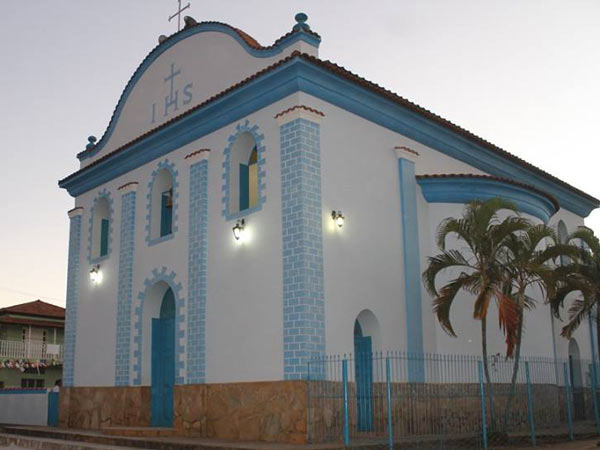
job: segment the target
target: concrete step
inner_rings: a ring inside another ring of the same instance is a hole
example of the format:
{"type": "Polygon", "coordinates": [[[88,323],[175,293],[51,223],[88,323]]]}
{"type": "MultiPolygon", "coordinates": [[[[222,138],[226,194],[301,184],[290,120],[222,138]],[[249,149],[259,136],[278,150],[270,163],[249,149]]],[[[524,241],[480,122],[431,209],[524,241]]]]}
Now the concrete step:
{"type": "Polygon", "coordinates": [[[148,437],[152,438],[157,437],[170,437],[176,435],[176,430],[173,428],[149,427],[108,427],[102,429],[103,434],[111,436],[136,437],[148,437]]]}

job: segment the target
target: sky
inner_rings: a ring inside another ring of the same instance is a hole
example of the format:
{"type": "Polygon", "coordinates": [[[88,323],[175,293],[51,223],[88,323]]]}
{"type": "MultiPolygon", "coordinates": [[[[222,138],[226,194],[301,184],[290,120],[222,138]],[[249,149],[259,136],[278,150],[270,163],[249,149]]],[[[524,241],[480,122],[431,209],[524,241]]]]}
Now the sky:
{"type": "MultiPolygon", "coordinates": [[[[309,25],[322,36],[320,55],[444,117],[600,199],[599,142],[596,132],[600,125],[600,0],[398,0],[390,1],[316,0],[223,0],[215,1],[183,0],[192,5],[185,13],[200,21],[217,20],[240,28],[267,46],[292,28],[296,12],[307,12],[309,25]]],[[[157,43],[158,35],[175,33],[177,25],[166,20],[177,8],[177,0],[41,0],[15,1],[0,1],[0,191],[4,193],[4,207],[0,217],[0,307],[38,299],[65,306],[68,235],[68,211],[75,204],[66,191],[59,189],[56,181],[79,169],[75,154],[84,149],[88,135],[102,136],[125,85],[141,61],[157,43]]],[[[586,218],[586,224],[600,234],[600,209],[586,218]]]]}

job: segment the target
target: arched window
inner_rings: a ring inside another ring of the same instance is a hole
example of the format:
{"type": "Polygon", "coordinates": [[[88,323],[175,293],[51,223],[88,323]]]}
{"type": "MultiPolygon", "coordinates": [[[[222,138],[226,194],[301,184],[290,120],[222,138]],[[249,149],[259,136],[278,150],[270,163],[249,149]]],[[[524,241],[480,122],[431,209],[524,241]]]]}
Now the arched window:
{"type": "Polygon", "coordinates": [[[109,252],[110,215],[110,205],[106,196],[102,196],[96,200],[92,213],[92,230],[90,256],[92,260],[95,260],[107,256],[109,252]]]}
{"type": "MultiPolygon", "coordinates": [[[[563,244],[567,243],[568,236],[568,232],[565,223],[561,220],[560,220],[557,227],[557,231],[558,239],[559,243],[563,244]]],[[[563,265],[568,263],[569,262],[568,258],[562,255],[560,257],[560,264],[563,265]]]]}
{"type": "Polygon", "coordinates": [[[153,239],[167,236],[171,234],[173,230],[173,181],[171,173],[168,169],[164,168],[157,172],[152,185],[151,199],[152,203],[151,232],[151,236],[153,239]]]}
{"type": "Polygon", "coordinates": [[[257,144],[253,136],[250,132],[243,132],[237,138],[231,148],[229,164],[229,181],[230,185],[229,198],[229,213],[235,213],[256,207],[259,201],[258,160],[257,144]]]}

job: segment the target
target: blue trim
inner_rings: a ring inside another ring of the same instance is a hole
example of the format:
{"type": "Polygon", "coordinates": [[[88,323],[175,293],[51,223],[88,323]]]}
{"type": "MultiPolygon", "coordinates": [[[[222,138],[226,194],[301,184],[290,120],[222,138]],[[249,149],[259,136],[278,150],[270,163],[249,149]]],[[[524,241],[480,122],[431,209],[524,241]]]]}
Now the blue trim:
{"type": "Polygon", "coordinates": [[[300,40],[318,48],[320,43],[320,38],[300,30],[283,38],[270,48],[259,50],[249,46],[247,42],[231,27],[223,24],[211,23],[202,23],[192,28],[186,29],[169,38],[166,42],[154,48],[136,70],[126,86],[118,102],[107,129],[100,140],[91,151],[82,151],[77,156],[79,160],[85,160],[99,153],[110,139],[129,96],[142,76],[155,61],[159,57],[169,49],[184,39],[203,32],[222,32],[235,39],[246,52],[255,58],[269,58],[280,54],[288,47],[300,40]]]}
{"type": "Polygon", "coordinates": [[[147,202],[146,231],[146,241],[150,247],[151,246],[172,239],[178,230],[177,224],[178,214],[177,216],[179,190],[178,192],[179,184],[177,180],[178,171],[176,169],[174,163],[170,163],[168,159],[160,162],[154,171],[152,172],[151,179],[148,185],[147,202]],[[171,228],[171,233],[160,237],[160,226],[159,229],[159,236],[152,238],[152,201],[153,185],[158,174],[163,169],[167,169],[171,174],[171,178],[173,193],[172,217],[171,228]]]}
{"type": "Polygon", "coordinates": [[[96,264],[109,258],[112,248],[113,222],[114,212],[112,196],[108,190],[102,189],[93,200],[89,221],[88,234],[87,254],[88,264],[96,264]],[[105,255],[100,255],[95,258],[92,257],[93,239],[93,228],[95,211],[98,201],[103,198],[106,198],[109,206],[109,225],[108,250],[105,255]]]}
{"type": "Polygon", "coordinates": [[[138,293],[138,301],[135,310],[134,341],[134,351],[133,355],[134,359],[133,372],[135,377],[133,381],[133,385],[141,385],[142,371],[142,343],[143,337],[142,330],[143,310],[147,290],[158,282],[163,281],[170,287],[174,294],[177,307],[177,315],[175,321],[175,344],[176,356],[175,379],[175,384],[184,384],[185,378],[185,364],[184,355],[185,349],[181,342],[184,342],[186,330],[184,326],[185,320],[184,309],[185,311],[185,300],[181,295],[182,287],[181,283],[176,282],[176,273],[172,271],[168,275],[166,267],[162,267],[160,271],[157,269],[153,269],[151,278],[147,278],[144,282],[144,290],[138,293]]]}
{"type": "Polygon", "coordinates": [[[423,353],[424,349],[421,289],[419,237],[416,184],[415,175],[415,163],[402,158],[398,160],[402,229],[405,294],[407,342],[407,351],[414,356],[409,362],[408,375],[409,381],[418,382],[423,382],[425,377],[423,353]]]}
{"type": "Polygon", "coordinates": [[[48,393],[47,389],[0,389],[0,395],[8,395],[15,394],[19,395],[26,394],[48,394],[48,393]]]}
{"type": "Polygon", "coordinates": [[[296,57],[246,83],[200,108],[159,129],[121,151],[61,181],[58,185],[67,189],[72,196],[76,196],[119,176],[242,118],[298,91],[307,93],[457,159],[492,175],[514,179],[534,186],[558,199],[562,207],[584,218],[596,207],[597,203],[497,153],[471,141],[467,138],[425,117],[420,113],[406,108],[356,83],[352,82],[301,57],[296,57]]]}
{"type": "Polygon", "coordinates": [[[244,122],[236,125],[235,132],[228,137],[228,144],[224,151],[224,156],[222,180],[223,181],[222,190],[223,194],[222,201],[222,215],[227,220],[234,220],[248,216],[253,213],[262,210],[263,205],[266,201],[266,194],[265,196],[266,185],[264,181],[266,173],[265,170],[266,161],[265,156],[264,135],[259,130],[257,125],[250,126],[249,121],[245,120],[244,122]],[[231,195],[236,195],[230,192],[230,156],[232,148],[240,135],[247,132],[251,134],[254,139],[257,151],[257,156],[258,172],[257,170],[258,195],[257,204],[250,208],[234,212],[231,211],[230,201],[231,195]]]}
{"type": "Polygon", "coordinates": [[[518,207],[520,211],[534,216],[547,223],[550,217],[557,211],[552,201],[545,196],[524,187],[500,180],[456,176],[449,178],[421,178],[417,180],[427,201],[431,203],[467,203],[472,200],[487,200],[491,198],[498,197],[512,201],[518,207]]]}
{"type": "Polygon", "coordinates": [[[208,242],[208,161],[204,160],[191,165],[190,170],[189,193],[188,271],[188,319],[187,376],[186,383],[191,384],[204,383],[206,372],[206,324],[207,274],[208,262],[207,258],[208,242]]]}
{"type": "Polygon", "coordinates": [[[116,336],[115,365],[115,386],[126,386],[130,384],[131,324],[131,313],[133,298],[133,273],[135,242],[135,226],[137,193],[133,191],[122,194],[121,221],[118,276],[117,297],[116,336]]]}
{"type": "MultiPolygon", "coordinates": [[[[282,257],[283,313],[283,325],[284,379],[308,379],[308,361],[323,358],[326,350],[323,251],[322,227],[321,176],[320,140],[320,125],[305,119],[297,119],[280,125],[281,172],[282,257]]],[[[318,369],[310,374],[311,379],[324,379],[323,365],[317,365],[318,369]]]]}
{"type": "Polygon", "coordinates": [[[63,386],[68,387],[73,386],[74,380],[74,364],[76,344],[77,324],[78,293],[80,270],[81,239],[82,219],[81,214],[70,218],[67,283],[65,321],[64,344],[63,373],[63,386]]]}

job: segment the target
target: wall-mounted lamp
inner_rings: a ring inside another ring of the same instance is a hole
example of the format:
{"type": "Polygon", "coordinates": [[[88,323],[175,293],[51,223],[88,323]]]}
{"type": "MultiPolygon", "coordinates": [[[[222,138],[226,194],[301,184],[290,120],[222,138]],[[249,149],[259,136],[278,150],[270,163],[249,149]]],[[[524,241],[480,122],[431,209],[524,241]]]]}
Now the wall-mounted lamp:
{"type": "Polygon", "coordinates": [[[91,270],[90,271],[90,278],[91,282],[95,284],[99,284],[102,280],[102,273],[100,270],[100,266],[98,263],[97,265],[93,266],[91,270]]]}
{"type": "Polygon", "coordinates": [[[345,218],[342,213],[341,211],[337,211],[333,210],[331,215],[336,225],[340,228],[344,225],[345,218]]]}
{"type": "Polygon", "coordinates": [[[235,239],[238,240],[243,236],[244,232],[245,225],[245,221],[246,220],[242,219],[241,220],[236,222],[236,224],[233,228],[233,234],[235,239]]]}

